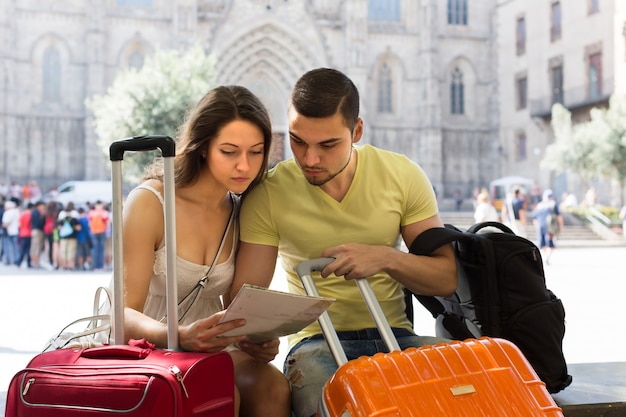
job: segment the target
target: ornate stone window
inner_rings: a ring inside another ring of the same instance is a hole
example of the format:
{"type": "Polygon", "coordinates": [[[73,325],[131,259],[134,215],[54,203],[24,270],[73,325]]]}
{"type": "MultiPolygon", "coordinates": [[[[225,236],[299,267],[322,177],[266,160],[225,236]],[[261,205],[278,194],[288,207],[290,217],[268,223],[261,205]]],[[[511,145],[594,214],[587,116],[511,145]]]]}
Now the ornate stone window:
{"type": "Polygon", "coordinates": [[[451,74],[450,93],[450,110],[451,114],[456,115],[461,115],[465,114],[464,97],[464,91],[463,74],[459,68],[455,67],[451,74]]]}
{"type": "Polygon", "coordinates": [[[371,21],[401,21],[401,5],[400,0],[369,0],[368,5],[368,19],[371,21]]]}
{"type": "Polygon", "coordinates": [[[128,60],[128,67],[133,68],[139,70],[143,67],[144,61],[144,57],[142,53],[138,51],[134,51],[130,56],[128,60]]]}
{"type": "Polygon", "coordinates": [[[468,25],[468,9],[467,0],[447,0],[447,20],[448,24],[455,25],[468,25]]]}
{"type": "Polygon", "coordinates": [[[378,87],[377,108],[379,113],[393,113],[393,75],[391,70],[387,64],[383,64],[380,69],[378,83],[378,87]]]}
{"type": "Polygon", "coordinates": [[[57,48],[53,46],[48,46],[43,54],[42,76],[43,96],[43,102],[59,102],[61,97],[60,92],[61,88],[60,84],[61,80],[61,63],[60,54],[57,48]]]}

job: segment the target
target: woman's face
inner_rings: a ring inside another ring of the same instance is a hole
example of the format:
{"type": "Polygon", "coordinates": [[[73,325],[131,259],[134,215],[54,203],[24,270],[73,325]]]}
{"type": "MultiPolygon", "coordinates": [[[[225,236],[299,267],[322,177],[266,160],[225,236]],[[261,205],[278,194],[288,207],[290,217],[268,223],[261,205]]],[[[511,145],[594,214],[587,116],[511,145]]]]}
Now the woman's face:
{"type": "Polygon", "coordinates": [[[259,173],[263,163],[266,150],[264,144],[264,137],[260,128],[251,122],[243,120],[233,120],[220,129],[217,135],[210,143],[207,155],[208,167],[213,177],[226,188],[237,194],[244,192],[259,173]]]}

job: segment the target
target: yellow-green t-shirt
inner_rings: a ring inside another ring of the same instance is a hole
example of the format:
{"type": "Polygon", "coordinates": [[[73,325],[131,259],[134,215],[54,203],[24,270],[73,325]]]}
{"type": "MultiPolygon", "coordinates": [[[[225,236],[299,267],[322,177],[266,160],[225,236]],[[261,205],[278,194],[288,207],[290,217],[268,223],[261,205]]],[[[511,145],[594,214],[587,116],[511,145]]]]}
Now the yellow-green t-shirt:
{"type": "MultiPolygon", "coordinates": [[[[287,275],[289,292],[306,294],[294,269],[301,261],[320,257],[324,249],[346,243],[358,243],[396,247],[401,227],[432,217],[438,210],[432,185],[421,168],[405,156],[368,145],[354,147],[358,155],[356,172],[349,190],[341,202],[334,200],[317,186],[309,184],[293,159],[283,161],[270,171],[266,179],[243,200],[240,219],[240,239],[244,242],[278,247],[279,256],[287,275]]],[[[323,279],[315,272],[314,277],[320,295],[337,299],[328,310],[336,331],[356,330],[376,327],[355,283],[333,275],[323,279]]],[[[380,273],[368,279],[391,326],[411,329],[411,324],[406,317],[402,286],[385,273],[380,273]]],[[[321,332],[317,322],[289,338],[290,347],[302,339],[321,332]]]]}

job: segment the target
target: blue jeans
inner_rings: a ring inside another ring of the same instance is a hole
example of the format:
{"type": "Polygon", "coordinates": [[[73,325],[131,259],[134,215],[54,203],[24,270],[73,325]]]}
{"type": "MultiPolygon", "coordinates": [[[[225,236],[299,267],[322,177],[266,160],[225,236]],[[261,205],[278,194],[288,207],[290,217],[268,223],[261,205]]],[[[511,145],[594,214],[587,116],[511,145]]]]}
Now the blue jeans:
{"type": "Polygon", "coordinates": [[[93,234],[92,237],[93,248],[92,249],[92,257],[93,265],[94,269],[103,269],[104,267],[105,246],[106,242],[106,233],[100,233],[98,234],[93,234]]]}
{"type": "Polygon", "coordinates": [[[19,237],[18,240],[19,254],[15,262],[17,266],[21,266],[24,259],[26,259],[27,265],[30,269],[31,265],[30,249],[31,245],[31,237],[19,237]]]}
{"type": "Polygon", "coordinates": [[[547,225],[539,225],[537,233],[538,247],[541,249],[545,247],[555,248],[554,241],[552,235],[548,231],[547,225]]]}
{"type": "MultiPolygon", "coordinates": [[[[285,359],[284,372],[290,382],[292,389],[292,400],[293,416],[298,417],[305,417],[314,416],[323,391],[324,385],[338,368],[323,336],[319,334],[301,341],[291,349],[285,359]]],[[[356,359],[361,356],[372,356],[378,352],[384,352],[388,350],[384,342],[380,337],[377,329],[365,329],[357,331],[337,332],[348,360],[356,359]]],[[[425,345],[432,345],[443,342],[449,342],[448,339],[426,336],[418,336],[406,329],[393,329],[395,335],[402,350],[412,347],[419,347],[425,345]]]]}
{"type": "Polygon", "coordinates": [[[5,260],[5,265],[13,265],[17,261],[18,255],[18,235],[7,235],[3,237],[3,245],[5,260]]]}

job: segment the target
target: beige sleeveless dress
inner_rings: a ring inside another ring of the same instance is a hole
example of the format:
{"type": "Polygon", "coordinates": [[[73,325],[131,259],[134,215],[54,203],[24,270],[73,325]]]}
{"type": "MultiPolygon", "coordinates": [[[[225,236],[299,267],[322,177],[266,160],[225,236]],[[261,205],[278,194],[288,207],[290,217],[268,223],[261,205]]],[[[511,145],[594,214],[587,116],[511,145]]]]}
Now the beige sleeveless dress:
{"type": "MultiPolygon", "coordinates": [[[[229,257],[225,262],[211,266],[195,264],[179,257],[176,260],[179,306],[179,324],[188,324],[196,320],[207,317],[223,309],[221,295],[227,292],[232,284],[234,275],[236,246],[238,241],[238,220],[239,198],[231,193],[233,208],[224,236],[228,235],[228,230],[234,227],[234,237],[229,257]],[[204,286],[198,286],[199,281],[206,278],[204,286]]],[[[165,241],[156,251],[152,277],[147,298],[144,307],[144,314],[158,320],[166,321],[166,260],[165,241]]],[[[164,201],[160,193],[148,185],[142,185],[136,188],[148,189],[155,194],[163,205],[164,201]]],[[[223,239],[215,259],[218,259],[225,243],[223,239]]]]}

